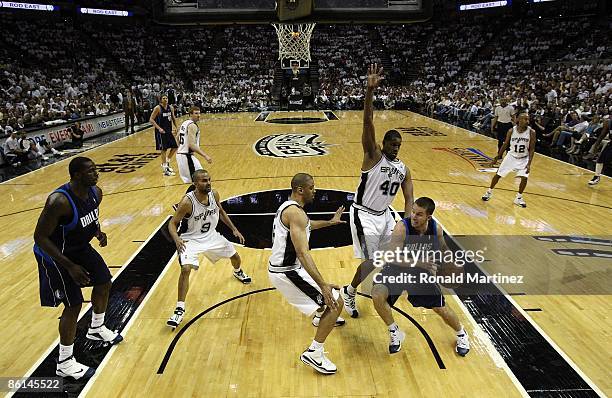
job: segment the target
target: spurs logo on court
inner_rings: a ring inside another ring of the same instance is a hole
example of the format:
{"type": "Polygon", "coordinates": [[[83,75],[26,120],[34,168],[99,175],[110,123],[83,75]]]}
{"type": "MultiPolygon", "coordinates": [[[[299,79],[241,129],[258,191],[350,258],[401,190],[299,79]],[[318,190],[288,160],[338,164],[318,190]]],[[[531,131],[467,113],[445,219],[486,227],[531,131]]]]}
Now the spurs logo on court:
{"type": "Polygon", "coordinates": [[[266,136],[260,139],[254,144],[253,149],[258,155],[263,156],[286,158],[300,157],[321,156],[329,154],[326,148],[333,144],[327,144],[322,141],[318,141],[319,134],[276,134],[266,136]]]}
{"type": "Polygon", "coordinates": [[[96,168],[98,172],[105,172],[128,173],[133,172],[149,163],[153,160],[159,158],[159,153],[141,153],[139,154],[118,154],[104,163],[97,164],[96,168]]]}
{"type": "Polygon", "coordinates": [[[448,152],[456,155],[462,158],[467,161],[477,170],[481,172],[496,172],[498,168],[492,168],[491,165],[492,158],[489,157],[485,154],[479,150],[475,148],[460,148],[457,147],[453,148],[433,148],[431,149],[448,152]]]}

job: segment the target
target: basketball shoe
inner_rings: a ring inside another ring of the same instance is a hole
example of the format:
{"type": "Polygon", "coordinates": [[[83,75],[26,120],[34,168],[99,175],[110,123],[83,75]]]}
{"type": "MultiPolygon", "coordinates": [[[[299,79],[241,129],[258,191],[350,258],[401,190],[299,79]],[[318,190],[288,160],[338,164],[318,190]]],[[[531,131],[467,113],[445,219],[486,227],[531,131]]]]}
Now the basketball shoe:
{"type": "Polygon", "coordinates": [[[174,311],[173,315],[167,320],[167,325],[173,328],[174,329],[181,323],[184,317],[184,313],[185,311],[183,308],[177,307],[174,311]]]}
{"type": "Polygon", "coordinates": [[[404,341],[405,337],[405,333],[398,328],[399,329],[391,330],[389,332],[390,339],[389,346],[389,353],[391,354],[399,352],[401,349],[402,342],[404,341]]]}
{"type": "Polygon", "coordinates": [[[76,359],[72,355],[67,358],[61,361],[57,360],[56,371],[56,375],[62,377],[71,378],[75,380],[83,379],[87,379],[91,377],[95,373],[95,369],[82,364],[76,361],[76,359]]]}
{"type": "Polygon", "coordinates": [[[457,340],[455,350],[460,356],[466,356],[469,351],[470,347],[468,335],[465,329],[461,335],[457,335],[457,340]]]}
{"type": "Polygon", "coordinates": [[[87,333],[86,337],[91,340],[102,341],[114,345],[120,343],[124,338],[118,333],[109,329],[104,325],[94,328],[90,326],[87,333]]]}
{"type": "Polygon", "coordinates": [[[526,203],[523,198],[522,196],[517,196],[514,201],[513,203],[518,206],[525,208],[527,207],[526,203]]]}
{"type": "Polygon", "coordinates": [[[247,275],[241,270],[237,271],[233,271],[233,276],[244,284],[248,284],[251,283],[251,278],[247,275]]]}
{"type": "Polygon", "coordinates": [[[348,285],[341,288],[340,293],[343,300],[345,311],[353,318],[357,318],[359,315],[358,311],[356,308],[355,298],[356,294],[350,294],[348,291],[348,285]]]}
{"type": "Polygon", "coordinates": [[[309,348],[301,354],[300,358],[302,362],[312,367],[319,372],[325,374],[333,374],[337,371],[337,367],[326,357],[324,352],[322,348],[315,350],[309,348]]]}

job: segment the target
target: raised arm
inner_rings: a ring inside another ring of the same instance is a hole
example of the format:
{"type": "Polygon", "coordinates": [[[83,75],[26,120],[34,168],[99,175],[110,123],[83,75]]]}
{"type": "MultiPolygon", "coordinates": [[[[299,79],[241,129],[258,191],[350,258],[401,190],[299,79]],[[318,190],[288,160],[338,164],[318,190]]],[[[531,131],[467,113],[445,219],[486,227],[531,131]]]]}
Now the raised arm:
{"type": "Polygon", "coordinates": [[[401,185],[404,198],[404,217],[407,218],[411,217],[412,208],[414,201],[413,185],[410,171],[407,167],[406,171],[406,175],[401,185]]]}
{"type": "Polygon", "coordinates": [[[364,157],[362,169],[366,170],[379,160],[382,155],[381,151],[376,142],[375,129],[373,121],[373,101],[374,91],[378,86],[383,78],[382,74],[383,68],[378,68],[376,63],[368,68],[366,93],[364,99],[363,131],[362,134],[362,144],[364,152],[364,157]]]}

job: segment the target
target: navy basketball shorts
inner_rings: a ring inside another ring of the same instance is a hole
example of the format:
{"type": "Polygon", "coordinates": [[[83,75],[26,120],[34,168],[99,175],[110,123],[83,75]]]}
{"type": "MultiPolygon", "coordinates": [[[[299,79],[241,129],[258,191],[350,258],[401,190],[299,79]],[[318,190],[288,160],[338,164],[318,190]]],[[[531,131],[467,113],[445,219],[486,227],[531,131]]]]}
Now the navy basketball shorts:
{"type": "Polygon", "coordinates": [[[387,287],[389,294],[387,300],[388,304],[392,306],[397,302],[403,291],[407,291],[409,301],[413,307],[422,307],[430,309],[445,306],[445,300],[439,285],[435,283],[419,283],[421,274],[430,275],[426,270],[417,267],[411,268],[385,265],[379,275],[374,278],[374,285],[381,284],[387,287]],[[414,283],[399,281],[390,282],[390,277],[398,279],[403,277],[407,279],[407,275],[414,275],[414,283]]]}
{"type": "MultiPolygon", "coordinates": [[[[35,256],[38,263],[41,305],[55,307],[62,303],[66,306],[71,306],[80,305],[84,299],[80,288],[74,281],[66,269],[59,265],[49,256],[44,252],[35,250],[35,256]]],[[[75,263],[82,266],[89,273],[90,286],[94,286],[104,284],[111,280],[112,276],[106,264],[98,252],[90,245],[81,249],[63,254],[75,263]]]]}
{"type": "Polygon", "coordinates": [[[169,131],[165,133],[160,133],[156,128],[155,132],[156,150],[163,150],[175,148],[179,148],[175,138],[173,134],[169,131]]]}

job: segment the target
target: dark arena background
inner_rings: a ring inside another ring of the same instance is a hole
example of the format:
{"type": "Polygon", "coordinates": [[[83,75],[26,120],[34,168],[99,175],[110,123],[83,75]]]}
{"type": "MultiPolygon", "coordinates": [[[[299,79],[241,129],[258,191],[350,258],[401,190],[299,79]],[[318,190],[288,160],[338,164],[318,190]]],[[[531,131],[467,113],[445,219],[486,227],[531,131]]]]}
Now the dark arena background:
{"type": "Polygon", "coordinates": [[[62,0],[0,1],[0,317],[0,394],[24,397],[577,397],[612,396],[612,180],[612,132],[612,0],[188,0],[62,0]],[[421,197],[432,198],[436,208],[424,225],[438,225],[451,254],[478,253],[449,271],[448,261],[424,261],[416,267],[431,276],[461,275],[464,279],[427,284],[442,305],[415,305],[414,287],[403,281],[389,313],[377,278],[398,264],[390,260],[366,276],[355,292],[359,317],[351,317],[349,302],[339,301],[340,317],[321,349],[321,334],[333,324],[301,313],[292,304],[291,292],[318,306],[329,283],[341,289],[343,299],[362,260],[355,256],[383,217],[394,220],[378,234],[418,223],[421,197]],[[206,248],[190,274],[186,299],[176,298],[189,267],[177,251],[182,239],[171,232],[176,203],[207,211],[182,222],[235,248],[243,275],[233,273],[229,253],[213,264],[206,248]],[[298,173],[311,174],[315,191],[312,202],[300,203],[312,223],[308,253],[324,282],[304,263],[297,230],[275,219],[279,207],[290,198],[305,197],[305,186],[291,190],[291,180],[298,173]],[[91,275],[97,258],[72,254],[71,224],[84,236],[89,224],[100,239],[90,241],[112,274],[112,284],[84,284],[82,306],[68,302],[67,287],[75,286],[75,262],[91,275]],[[195,199],[184,199],[194,170],[205,168],[218,200],[196,190],[195,199]],[[80,188],[85,182],[78,157],[92,160],[103,197],[80,188]],[[281,273],[288,285],[279,289],[279,276],[267,270],[279,249],[285,262],[301,269],[281,273]],[[224,210],[215,229],[196,224],[218,208],[224,210]],[[46,254],[45,230],[54,230],[58,253],[46,254]],[[69,199],[48,200],[51,193],[70,180],[69,199]],[[111,337],[120,332],[124,341],[94,337],[100,321],[111,337]],[[390,142],[401,144],[396,154],[405,169],[394,158],[390,142]],[[384,201],[379,213],[364,203],[384,201]],[[338,370],[321,374],[331,360],[338,370]],[[459,326],[443,321],[451,313],[459,326]],[[499,150],[508,135],[507,153],[499,150]]]}

